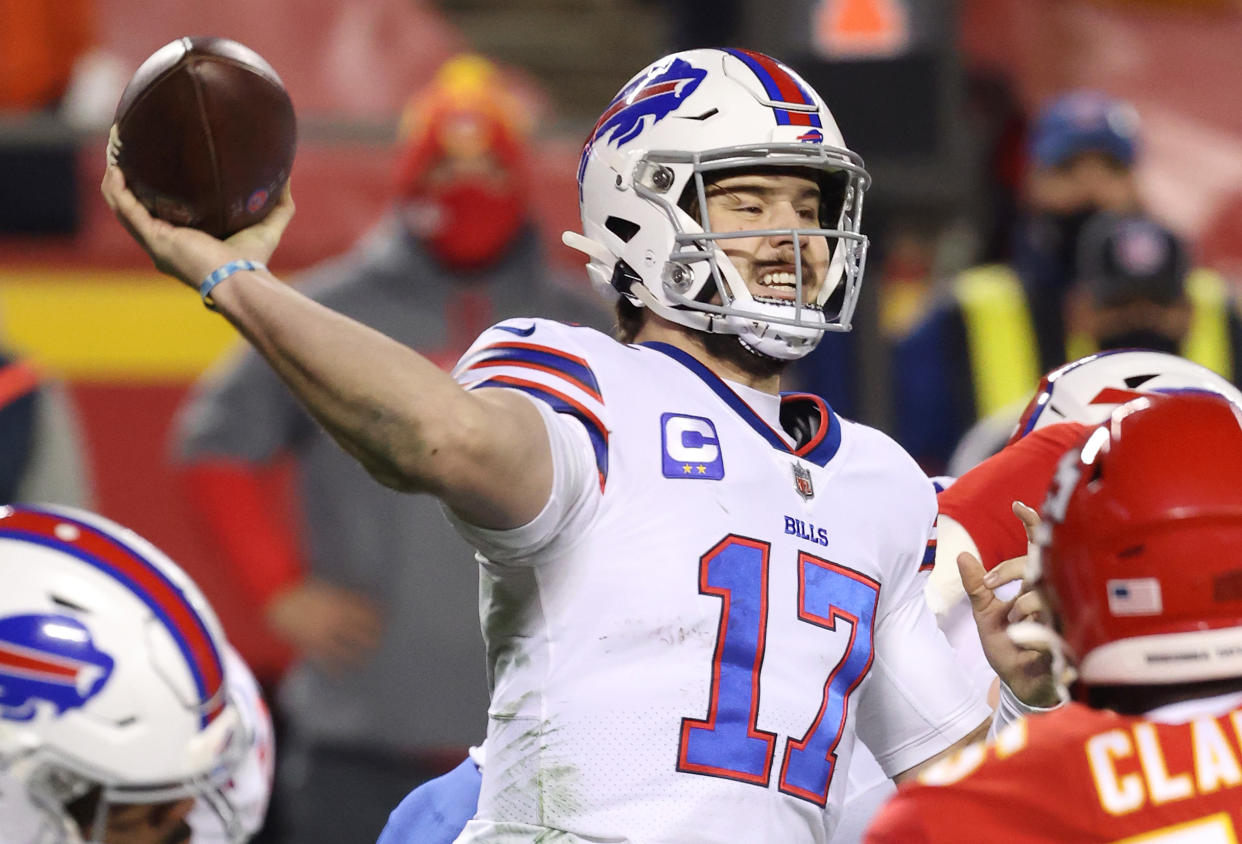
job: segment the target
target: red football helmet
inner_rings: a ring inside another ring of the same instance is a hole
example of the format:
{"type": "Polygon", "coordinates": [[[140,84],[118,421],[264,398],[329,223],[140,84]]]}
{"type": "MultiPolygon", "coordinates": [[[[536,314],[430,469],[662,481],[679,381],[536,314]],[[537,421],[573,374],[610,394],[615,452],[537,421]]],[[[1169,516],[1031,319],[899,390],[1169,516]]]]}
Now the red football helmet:
{"type": "Polygon", "coordinates": [[[1242,458],[1242,411],[1220,397],[1187,393],[1158,400],[1141,399],[1122,405],[1082,446],[1063,457],[1042,512],[1043,521],[1033,571],[1060,626],[1060,639],[1077,665],[1077,676],[1087,685],[1140,685],[1194,682],[1242,674],[1242,458]]]}

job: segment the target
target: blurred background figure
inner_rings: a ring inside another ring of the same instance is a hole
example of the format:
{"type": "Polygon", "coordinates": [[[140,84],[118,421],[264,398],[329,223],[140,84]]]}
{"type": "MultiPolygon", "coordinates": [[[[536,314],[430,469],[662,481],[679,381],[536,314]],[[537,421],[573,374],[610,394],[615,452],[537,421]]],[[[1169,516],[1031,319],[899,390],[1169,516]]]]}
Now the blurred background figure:
{"type": "MultiPolygon", "coordinates": [[[[521,101],[511,92],[505,92],[502,76],[496,67],[480,56],[464,55],[450,60],[441,70],[431,88],[408,103],[400,130],[405,140],[396,178],[398,216],[405,229],[401,239],[407,246],[423,248],[434,263],[431,267],[456,276],[466,289],[482,279],[470,278],[470,273],[482,270],[520,272],[535,280],[544,273],[531,237],[528,198],[531,188],[525,141],[530,126],[521,101]]],[[[476,315],[489,324],[489,315],[485,312],[476,315]]],[[[472,302],[483,311],[485,301],[472,302]]],[[[469,330],[468,324],[453,329],[469,330]]]]}
{"type": "MultiPolygon", "coordinates": [[[[249,593],[274,632],[294,649],[297,660],[281,684],[278,705],[288,731],[277,781],[284,839],[299,844],[373,842],[391,809],[412,787],[455,766],[484,729],[487,692],[478,618],[467,609],[477,600],[477,571],[471,550],[456,536],[433,498],[403,495],[378,485],[303,410],[258,355],[248,350],[223,361],[196,386],[177,424],[174,447],[193,502],[239,585],[249,593]],[[291,517],[269,497],[266,474],[285,457],[293,459],[297,512],[291,517]]],[[[300,281],[313,297],[450,367],[483,328],[506,317],[531,314],[573,316],[551,286],[529,211],[530,184],[522,103],[506,93],[502,71],[475,54],[452,58],[407,107],[391,209],[348,253],[310,270],[300,281]]]]}
{"type": "Polygon", "coordinates": [[[31,365],[0,352],[0,442],[3,446],[0,450],[0,501],[11,502],[22,499],[21,488],[28,472],[34,447],[36,422],[38,410],[38,378],[31,365]]]}
{"type": "Polygon", "coordinates": [[[1104,349],[1137,348],[1180,354],[1224,375],[1237,371],[1238,318],[1232,311],[1212,307],[1194,290],[1188,246],[1170,230],[1143,216],[1121,216],[1103,213],[1092,218],[1084,228],[1067,317],[1071,344],[1088,353],[1104,349]]]}
{"type": "Polygon", "coordinates": [[[152,544],[114,522],[74,508],[0,507],[0,575],[6,585],[0,597],[0,840],[9,844],[242,844],[261,827],[272,785],[273,748],[271,723],[254,678],[224,637],[214,613],[192,580],[152,544]]]}
{"type": "Polygon", "coordinates": [[[1063,309],[1083,222],[1096,210],[1130,211],[1139,204],[1133,171],[1137,149],[1137,115],[1129,104],[1092,91],[1075,91],[1053,100],[1038,116],[1028,135],[1029,170],[1023,188],[1021,215],[1014,231],[1013,259],[1007,264],[988,264],[966,271],[953,280],[946,296],[897,346],[894,357],[894,393],[899,441],[930,471],[942,471],[956,442],[974,421],[1021,397],[1038,379],[1039,374],[1067,361],[1063,309]]]}
{"type": "Polygon", "coordinates": [[[92,498],[89,468],[75,410],[63,384],[41,374],[32,364],[0,346],[0,503],[22,502],[44,502],[89,508],[92,498]]]}
{"type": "MultiPolygon", "coordinates": [[[[1234,382],[1242,367],[1242,320],[1215,273],[1191,269],[1188,244],[1170,230],[1144,215],[1098,212],[1083,224],[1077,240],[1077,257],[1069,273],[1063,298],[1065,346],[1070,359],[1079,359],[1098,351],[1127,348],[1153,350],[1182,356],[1234,382]]],[[[1013,431],[1022,408],[1019,403],[1010,403],[977,421],[960,440],[948,461],[948,474],[959,475],[1000,449],[1013,431]]]]}
{"type": "Polygon", "coordinates": [[[1130,233],[1112,244],[1101,231],[1083,254],[1086,223],[1097,213],[1134,214],[1141,208],[1135,172],[1138,149],[1138,117],[1131,104],[1095,91],[1077,90],[1053,99],[1037,116],[1028,135],[1028,167],[1011,260],[1006,264],[986,264],[967,270],[952,280],[945,296],[896,347],[894,380],[898,438],[931,472],[943,470],[956,443],[976,420],[1007,409],[1030,389],[1041,373],[1099,348],[1126,341],[1153,343],[1166,350],[1170,339],[1181,353],[1232,378],[1232,342],[1225,327],[1231,320],[1224,282],[1215,273],[1197,272],[1190,276],[1185,246],[1171,241],[1172,233],[1136,224],[1123,230],[1130,233]],[[1146,301],[1158,308],[1172,287],[1184,289],[1176,298],[1183,317],[1179,332],[1173,332],[1175,317],[1162,324],[1163,342],[1138,325],[1127,330],[1115,321],[1139,318],[1139,307],[1118,308],[1098,295],[1107,278],[1111,296],[1146,301]],[[1095,292],[1075,295],[1081,274],[1091,274],[1095,292]],[[1165,262],[1147,279],[1141,263],[1162,257],[1165,262]]]}
{"type": "MultiPolygon", "coordinates": [[[[0,0],[0,125],[11,123],[21,125],[19,132],[0,132],[0,233],[40,236],[73,232],[79,223],[79,170],[73,124],[79,114],[83,75],[98,77],[84,69],[96,63],[98,37],[95,0],[0,0]]],[[[0,338],[0,505],[16,501],[37,501],[84,507],[92,506],[91,472],[76,409],[65,384],[11,348],[7,338],[0,338]]]]}

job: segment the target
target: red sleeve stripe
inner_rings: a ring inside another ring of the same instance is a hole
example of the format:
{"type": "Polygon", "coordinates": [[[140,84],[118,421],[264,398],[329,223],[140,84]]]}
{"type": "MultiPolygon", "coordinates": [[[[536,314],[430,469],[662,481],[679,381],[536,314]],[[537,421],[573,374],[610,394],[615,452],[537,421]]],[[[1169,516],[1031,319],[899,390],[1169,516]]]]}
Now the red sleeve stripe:
{"type": "Polygon", "coordinates": [[[589,364],[583,359],[551,347],[521,342],[504,342],[490,345],[483,349],[475,359],[467,365],[464,372],[490,367],[507,366],[524,367],[554,375],[568,382],[602,404],[603,399],[598,382],[589,364]]]}
{"type": "Polygon", "coordinates": [[[498,375],[488,380],[474,385],[471,388],[499,387],[517,389],[542,400],[557,412],[573,416],[582,423],[591,441],[596,461],[601,491],[604,491],[608,470],[608,432],[602,421],[584,405],[568,396],[545,385],[511,376],[498,375]]]}

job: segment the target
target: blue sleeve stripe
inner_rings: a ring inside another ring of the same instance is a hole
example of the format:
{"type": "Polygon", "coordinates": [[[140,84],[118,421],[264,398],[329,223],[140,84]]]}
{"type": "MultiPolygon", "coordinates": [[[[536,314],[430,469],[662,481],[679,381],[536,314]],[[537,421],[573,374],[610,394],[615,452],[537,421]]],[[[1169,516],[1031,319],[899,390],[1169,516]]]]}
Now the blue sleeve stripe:
{"type": "Polygon", "coordinates": [[[505,375],[500,375],[471,386],[474,388],[484,388],[489,387],[515,389],[522,391],[545,402],[557,412],[572,416],[582,423],[590,439],[594,452],[599,477],[600,489],[604,491],[608,470],[608,431],[600,419],[586,407],[568,396],[541,384],[505,375]]]}
{"type": "Polygon", "coordinates": [[[502,366],[516,366],[534,369],[558,376],[582,390],[597,401],[603,402],[599,385],[592,370],[585,360],[550,347],[520,342],[505,342],[488,345],[467,367],[467,371],[480,368],[502,366]]]}

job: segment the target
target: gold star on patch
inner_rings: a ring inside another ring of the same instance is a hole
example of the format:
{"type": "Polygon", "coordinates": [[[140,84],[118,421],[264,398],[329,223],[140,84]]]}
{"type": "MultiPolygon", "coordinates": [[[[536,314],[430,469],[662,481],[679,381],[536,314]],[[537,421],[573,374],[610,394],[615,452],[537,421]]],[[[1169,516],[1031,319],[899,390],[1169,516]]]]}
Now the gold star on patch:
{"type": "Polygon", "coordinates": [[[692,474],[692,469],[691,465],[687,464],[683,464],[682,468],[684,474],[692,474]]]}

